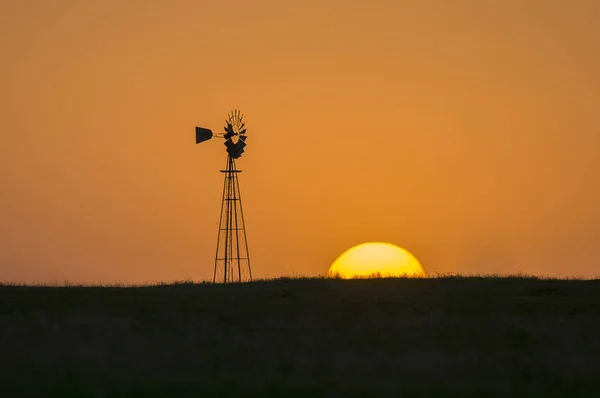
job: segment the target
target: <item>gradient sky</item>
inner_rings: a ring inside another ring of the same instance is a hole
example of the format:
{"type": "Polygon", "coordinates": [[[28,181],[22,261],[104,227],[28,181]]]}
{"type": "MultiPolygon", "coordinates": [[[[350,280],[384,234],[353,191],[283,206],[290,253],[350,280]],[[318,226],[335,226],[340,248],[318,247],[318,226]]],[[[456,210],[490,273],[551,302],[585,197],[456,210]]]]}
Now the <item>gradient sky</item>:
{"type": "Polygon", "coordinates": [[[388,241],[410,250],[430,273],[531,273],[543,275],[597,277],[600,273],[600,2],[594,0],[402,1],[363,0],[241,1],[4,0],[0,2],[0,152],[0,281],[113,283],[212,279],[223,176],[217,171],[225,165],[226,155],[221,140],[195,145],[194,128],[197,124],[220,131],[229,109],[242,109],[248,125],[248,149],[238,163],[254,275],[259,277],[299,274],[323,274],[342,251],[365,241],[388,241]]]}

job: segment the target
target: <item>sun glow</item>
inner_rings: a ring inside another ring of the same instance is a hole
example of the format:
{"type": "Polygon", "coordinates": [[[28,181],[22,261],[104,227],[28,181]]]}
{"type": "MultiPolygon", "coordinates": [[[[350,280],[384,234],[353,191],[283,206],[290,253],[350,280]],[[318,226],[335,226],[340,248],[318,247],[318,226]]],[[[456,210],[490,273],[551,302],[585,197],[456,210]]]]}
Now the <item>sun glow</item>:
{"type": "Polygon", "coordinates": [[[425,277],[426,273],[417,259],[409,252],[399,247],[392,244],[379,242],[371,242],[358,245],[348,250],[338,257],[331,266],[328,272],[328,276],[339,277],[344,279],[355,278],[382,277],[425,277]]]}

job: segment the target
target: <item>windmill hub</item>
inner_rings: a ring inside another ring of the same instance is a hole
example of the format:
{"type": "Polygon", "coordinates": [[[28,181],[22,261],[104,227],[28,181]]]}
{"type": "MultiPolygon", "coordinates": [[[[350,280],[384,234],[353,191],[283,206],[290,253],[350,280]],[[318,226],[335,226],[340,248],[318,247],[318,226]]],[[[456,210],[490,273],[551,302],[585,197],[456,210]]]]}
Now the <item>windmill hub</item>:
{"type": "Polygon", "coordinates": [[[241,198],[241,194],[237,174],[242,171],[236,169],[235,160],[243,155],[246,144],[246,129],[241,111],[235,110],[228,114],[224,127],[225,133],[215,134],[209,129],[196,126],[196,143],[207,141],[214,137],[223,138],[227,154],[227,165],[225,170],[221,170],[225,175],[220,219],[214,270],[213,283],[221,280],[225,283],[252,280],[249,256],[241,198]]]}

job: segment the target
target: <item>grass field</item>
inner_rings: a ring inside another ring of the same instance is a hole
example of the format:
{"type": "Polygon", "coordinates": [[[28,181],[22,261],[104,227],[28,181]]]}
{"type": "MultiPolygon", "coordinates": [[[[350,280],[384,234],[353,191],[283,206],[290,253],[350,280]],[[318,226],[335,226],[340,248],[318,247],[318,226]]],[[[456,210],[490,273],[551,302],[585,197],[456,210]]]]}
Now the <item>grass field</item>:
{"type": "Polygon", "coordinates": [[[478,278],[449,277],[428,279],[377,279],[371,280],[285,279],[233,285],[183,284],[136,287],[50,287],[0,286],[0,396],[89,397],[125,396],[174,397],[232,396],[325,396],[329,397],[414,396],[537,396],[600,397],[600,280],[540,280],[533,278],[478,278]]]}

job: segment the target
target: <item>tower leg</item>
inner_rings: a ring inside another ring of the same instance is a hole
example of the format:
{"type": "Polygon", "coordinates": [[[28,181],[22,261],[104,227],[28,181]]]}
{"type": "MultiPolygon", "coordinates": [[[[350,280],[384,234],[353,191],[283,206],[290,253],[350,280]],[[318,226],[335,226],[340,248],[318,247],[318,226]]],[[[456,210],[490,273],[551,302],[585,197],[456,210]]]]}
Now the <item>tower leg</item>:
{"type": "MultiPolygon", "coordinates": [[[[243,211],[241,193],[238,179],[237,174],[234,174],[235,181],[235,185],[234,189],[237,189],[237,203],[239,203],[239,220],[241,223],[241,229],[238,230],[243,236],[243,240],[242,244],[245,251],[245,263],[248,281],[252,281],[252,274],[251,269],[249,252],[246,232],[245,225],[245,221],[243,211]]],[[[235,170],[235,160],[233,160],[233,166],[235,170]]],[[[244,265],[240,264],[240,269],[244,265]]]]}

